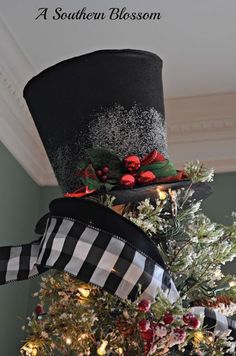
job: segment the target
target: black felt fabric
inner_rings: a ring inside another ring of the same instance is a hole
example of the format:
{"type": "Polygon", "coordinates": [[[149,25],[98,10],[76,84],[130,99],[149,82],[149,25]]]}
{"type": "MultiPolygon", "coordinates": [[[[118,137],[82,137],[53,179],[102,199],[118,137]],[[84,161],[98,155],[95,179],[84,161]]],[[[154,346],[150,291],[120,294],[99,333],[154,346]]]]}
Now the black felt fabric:
{"type": "MultiPolygon", "coordinates": [[[[157,55],[142,50],[126,50],[104,50],[98,51],[63,61],[45,70],[30,80],[24,90],[24,96],[36,125],[60,185],[63,191],[70,191],[76,188],[76,182],[69,178],[74,175],[77,163],[81,155],[80,146],[92,146],[92,142],[88,142],[88,125],[92,116],[102,109],[117,104],[121,105],[128,110],[136,103],[144,109],[154,108],[164,117],[164,107],[162,81],[162,61],[157,55]],[[58,153],[57,148],[64,146],[63,155],[71,156],[67,159],[58,153]]],[[[150,128],[141,127],[145,135],[145,129],[150,130],[150,128]]]]}

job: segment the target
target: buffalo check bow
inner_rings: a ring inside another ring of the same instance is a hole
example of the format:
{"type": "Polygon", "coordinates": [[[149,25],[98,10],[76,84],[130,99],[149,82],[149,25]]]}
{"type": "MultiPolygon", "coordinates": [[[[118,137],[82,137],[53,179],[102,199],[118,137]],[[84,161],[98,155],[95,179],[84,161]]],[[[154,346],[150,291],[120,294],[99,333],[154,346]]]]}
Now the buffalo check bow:
{"type": "MultiPolygon", "coordinates": [[[[42,237],[31,243],[18,246],[10,246],[0,247],[0,284],[28,279],[36,276],[50,269],[55,269],[67,272],[85,282],[91,283],[100,287],[106,291],[123,299],[127,298],[133,301],[139,297],[154,301],[159,289],[163,292],[172,304],[180,297],[171,277],[164,267],[142,252],[138,250],[123,238],[93,226],[87,225],[75,219],[57,216],[50,216],[47,220],[45,231],[42,237]]],[[[217,333],[231,332],[231,336],[236,340],[236,321],[222,315],[213,310],[202,307],[193,307],[192,312],[198,316],[202,316],[204,326],[217,333]]]]}

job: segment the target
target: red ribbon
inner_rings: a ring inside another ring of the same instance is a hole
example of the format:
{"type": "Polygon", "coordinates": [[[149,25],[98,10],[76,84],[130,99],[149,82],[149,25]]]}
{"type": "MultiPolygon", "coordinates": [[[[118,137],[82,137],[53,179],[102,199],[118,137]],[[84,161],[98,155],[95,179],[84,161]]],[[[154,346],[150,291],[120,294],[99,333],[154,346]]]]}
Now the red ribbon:
{"type": "Polygon", "coordinates": [[[152,164],[157,162],[164,161],[166,160],[164,156],[162,154],[155,150],[154,150],[145,157],[141,160],[141,166],[148,165],[152,164]]]}
{"type": "Polygon", "coordinates": [[[92,193],[96,191],[95,189],[91,190],[87,187],[89,186],[84,186],[86,187],[82,187],[71,193],[68,193],[64,194],[64,198],[65,197],[80,198],[87,195],[92,193]]]}

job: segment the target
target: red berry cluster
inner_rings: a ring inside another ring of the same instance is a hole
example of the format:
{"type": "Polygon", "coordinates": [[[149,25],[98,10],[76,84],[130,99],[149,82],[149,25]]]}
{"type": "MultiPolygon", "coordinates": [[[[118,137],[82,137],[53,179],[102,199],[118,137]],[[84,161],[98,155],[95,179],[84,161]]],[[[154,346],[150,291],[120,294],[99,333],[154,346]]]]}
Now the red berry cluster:
{"type": "Polygon", "coordinates": [[[110,171],[108,166],[104,166],[103,168],[96,171],[96,174],[99,179],[103,182],[106,182],[108,178],[107,174],[110,172],[108,171],[110,171]]]}
{"type": "Polygon", "coordinates": [[[192,313],[188,313],[184,315],[183,318],[184,323],[191,329],[195,329],[199,328],[199,327],[201,323],[199,319],[194,315],[192,313]]]}
{"type": "Polygon", "coordinates": [[[150,309],[151,306],[148,300],[144,299],[139,302],[138,306],[138,310],[142,313],[144,313],[144,317],[139,321],[138,326],[139,331],[144,343],[144,354],[146,355],[150,353],[150,351],[155,351],[156,345],[162,338],[168,337],[169,347],[179,344],[184,342],[187,336],[186,329],[196,329],[200,327],[200,322],[194,314],[188,313],[182,316],[182,322],[176,318],[169,310],[165,313],[160,322],[153,321],[153,316],[150,309]],[[175,325],[175,321],[178,321],[179,325],[175,325]]]}

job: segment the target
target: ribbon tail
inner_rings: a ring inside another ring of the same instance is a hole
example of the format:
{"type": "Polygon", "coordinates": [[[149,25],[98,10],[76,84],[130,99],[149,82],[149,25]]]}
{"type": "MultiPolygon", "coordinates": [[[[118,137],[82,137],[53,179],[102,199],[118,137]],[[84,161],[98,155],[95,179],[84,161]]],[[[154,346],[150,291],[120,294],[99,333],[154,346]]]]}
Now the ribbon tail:
{"type": "Polygon", "coordinates": [[[6,284],[12,282],[29,279],[34,277],[46,271],[46,269],[42,269],[37,266],[36,265],[37,260],[40,248],[40,244],[42,239],[42,237],[37,240],[30,243],[21,245],[13,246],[8,246],[0,247],[0,285],[6,284]]]}
{"type": "Polygon", "coordinates": [[[223,336],[228,333],[236,342],[236,320],[233,319],[225,316],[214,309],[202,307],[203,306],[196,306],[198,307],[193,307],[191,310],[193,314],[202,319],[202,325],[203,327],[217,335],[221,335],[223,336]]]}

